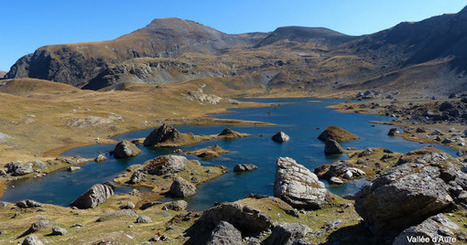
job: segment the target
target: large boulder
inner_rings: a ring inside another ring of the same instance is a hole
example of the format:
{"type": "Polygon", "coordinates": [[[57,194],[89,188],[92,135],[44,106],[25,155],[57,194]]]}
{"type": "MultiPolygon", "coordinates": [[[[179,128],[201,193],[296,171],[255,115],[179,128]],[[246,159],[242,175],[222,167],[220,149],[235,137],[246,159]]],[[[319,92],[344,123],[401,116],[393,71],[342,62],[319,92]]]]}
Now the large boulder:
{"type": "Polygon", "coordinates": [[[328,139],[325,144],[324,153],[327,155],[337,154],[341,154],[345,152],[338,142],[334,141],[336,140],[328,139]]]}
{"type": "Polygon", "coordinates": [[[303,224],[299,223],[281,223],[273,228],[272,233],[263,243],[265,245],[290,245],[295,244],[294,241],[299,240],[306,237],[307,233],[311,232],[311,229],[307,226],[303,224]]]}
{"type": "Polygon", "coordinates": [[[36,201],[32,200],[21,200],[23,201],[18,201],[15,205],[20,208],[29,208],[42,207],[42,204],[36,201]]]}
{"type": "Polygon", "coordinates": [[[325,187],[324,183],[318,180],[317,176],[304,166],[297,163],[294,159],[287,157],[281,157],[277,159],[276,166],[276,173],[274,187],[274,195],[288,203],[293,207],[301,209],[318,209],[323,207],[327,203],[327,199],[329,194],[325,187]]]}
{"type": "Polygon", "coordinates": [[[44,243],[35,235],[30,235],[28,236],[23,240],[22,245],[43,245],[44,243]]]}
{"type": "Polygon", "coordinates": [[[226,244],[235,245],[241,245],[242,243],[242,236],[241,232],[232,225],[229,223],[225,221],[221,221],[216,227],[213,231],[207,243],[207,245],[222,245],[226,244]]]}
{"type": "Polygon", "coordinates": [[[155,158],[146,162],[143,167],[143,171],[153,175],[162,175],[170,173],[176,173],[184,170],[186,167],[185,163],[188,161],[186,157],[175,155],[163,155],[155,158]]]}
{"type": "Polygon", "coordinates": [[[154,146],[154,145],[168,141],[175,141],[180,138],[181,134],[178,130],[172,127],[165,124],[163,124],[163,125],[155,129],[145,138],[144,143],[143,141],[144,146],[154,146]]]}
{"type": "Polygon", "coordinates": [[[134,144],[128,141],[124,140],[117,144],[113,152],[115,158],[122,158],[133,157],[139,155],[141,152],[141,150],[134,144]]]}
{"type": "Polygon", "coordinates": [[[365,186],[356,195],[355,209],[365,221],[373,232],[378,233],[388,231],[399,231],[408,227],[419,223],[428,217],[439,212],[454,201],[448,192],[448,185],[443,181],[441,172],[439,166],[433,166],[436,162],[427,161],[428,157],[424,157],[415,162],[402,164],[391,169],[385,172],[371,183],[365,186]]]}
{"type": "Polygon", "coordinates": [[[114,194],[112,187],[102,184],[95,184],[89,189],[74,201],[70,204],[80,209],[86,209],[93,208],[103,203],[114,194]]]}
{"type": "Polygon", "coordinates": [[[275,134],[272,138],[272,140],[277,142],[282,143],[290,140],[290,136],[289,136],[283,132],[281,131],[279,131],[279,132],[275,134]]]}
{"type": "Polygon", "coordinates": [[[221,221],[225,221],[231,224],[245,236],[247,235],[258,234],[269,229],[274,224],[270,217],[248,206],[235,203],[222,203],[203,212],[202,216],[197,220],[195,225],[204,229],[213,230],[221,221]]]}
{"type": "Polygon", "coordinates": [[[405,245],[416,244],[417,242],[421,244],[451,244],[455,243],[455,239],[453,242],[454,234],[461,229],[460,227],[449,219],[443,214],[438,214],[431,217],[416,226],[412,226],[406,229],[399,234],[394,240],[393,245],[405,245]]]}
{"type": "Polygon", "coordinates": [[[334,140],[340,143],[340,142],[344,142],[349,141],[360,139],[359,137],[339,127],[332,125],[331,125],[318,136],[318,140],[319,139],[326,142],[330,139],[334,140]]]}
{"type": "Polygon", "coordinates": [[[30,163],[25,163],[21,161],[14,161],[9,163],[8,162],[5,166],[7,169],[7,173],[9,173],[14,176],[20,176],[28,174],[33,172],[33,164],[29,162],[30,163]]]}
{"type": "Polygon", "coordinates": [[[177,197],[184,198],[196,194],[196,187],[192,184],[186,180],[181,177],[177,177],[173,182],[171,186],[170,187],[170,193],[172,197],[177,197]]]}

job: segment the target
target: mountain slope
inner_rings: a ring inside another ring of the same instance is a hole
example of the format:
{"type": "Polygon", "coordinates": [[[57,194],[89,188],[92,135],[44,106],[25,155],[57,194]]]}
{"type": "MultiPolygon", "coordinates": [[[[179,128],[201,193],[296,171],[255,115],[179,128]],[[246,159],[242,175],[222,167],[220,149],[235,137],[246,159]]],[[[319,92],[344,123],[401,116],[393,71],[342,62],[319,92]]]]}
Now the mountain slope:
{"type": "Polygon", "coordinates": [[[79,87],[86,85],[88,80],[92,79],[104,69],[110,66],[132,58],[143,57],[175,57],[181,54],[190,52],[209,53],[216,54],[224,48],[239,45],[251,45],[262,37],[261,33],[237,35],[231,35],[220,32],[212,28],[190,21],[173,18],[155,20],[145,27],[111,41],[81,43],[46,46],[38,49],[32,54],[28,54],[17,61],[5,78],[21,78],[26,77],[43,79],[70,84],[79,87]]]}
{"type": "Polygon", "coordinates": [[[8,73],[4,71],[0,71],[0,79],[1,79],[8,73]]]}
{"type": "Polygon", "coordinates": [[[331,49],[339,45],[349,41],[357,38],[358,37],[349,36],[326,28],[308,27],[292,26],[287,27],[282,27],[278,28],[270,34],[255,46],[256,48],[265,46],[284,41],[288,42],[309,43],[314,44],[317,48],[326,49],[331,49]]]}

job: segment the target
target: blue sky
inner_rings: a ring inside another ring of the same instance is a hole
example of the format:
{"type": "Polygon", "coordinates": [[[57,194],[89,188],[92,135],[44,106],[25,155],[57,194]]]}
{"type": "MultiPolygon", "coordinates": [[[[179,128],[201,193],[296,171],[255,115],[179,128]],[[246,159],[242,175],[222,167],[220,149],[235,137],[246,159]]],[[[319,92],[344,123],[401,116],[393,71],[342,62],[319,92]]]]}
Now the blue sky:
{"type": "Polygon", "coordinates": [[[403,21],[417,21],[436,15],[459,12],[467,3],[465,0],[303,0],[270,0],[266,1],[244,0],[229,1],[217,0],[180,1],[176,0],[86,0],[74,1],[52,0],[0,0],[0,70],[7,71],[18,58],[44,45],[75,42],[107,40],[116,38],[146,25],[155,18],[176,17],[195,21],[227,33],[239,33],[259,31],[265,32],[272,31],[277,27],[294,25],[316,27],[326,27],[346,34],[357,35],[367,34],[391,27],[403,21]]]}

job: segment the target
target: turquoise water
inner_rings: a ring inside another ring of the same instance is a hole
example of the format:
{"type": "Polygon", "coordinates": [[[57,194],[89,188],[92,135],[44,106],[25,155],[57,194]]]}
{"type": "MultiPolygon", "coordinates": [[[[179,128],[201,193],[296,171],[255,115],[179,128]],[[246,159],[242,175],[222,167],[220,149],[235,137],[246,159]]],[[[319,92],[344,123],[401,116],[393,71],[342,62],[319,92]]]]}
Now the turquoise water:
{"type": "MultiPolygon", "coordinates": [[[[216,144],[231,152],[216,159],[201,161],[203,165],[223,165],[229,168],[228,173],[214,180],[199,186],[197,194],[189,200],[190,208],[196,210],[205,209],[220,201],[234,201],[242,198],[249,193],[272,195],[276,158],[282,156],[292,157],[311,170],[320,165],[347,158],[343,155],[337,156],[324,156],[324,143],[316,138],[329,125],[339,126],[361,137],[361,140],[343,143],[344,148],[352,146],[358,149],[383,146],[393,151],[408,152],[428,145],[404,140],[399,137],[390,137],[386,135],[391,126],[372,124],[368,121],[387,121],[392,119],[384,116],[339,113],[325,107],[341,100],[322,100],[322,103],[307,103],[310,99],[299,99],[256,99],[248,101],[271,102],[291,102],[293,103],[276,107],[235,109],[230,113],[213,115],[213,117],[270,122],[279,125],[271,127],[229,127],[239,132],[252,134],[252,136],[233,140],[211,140],[183,148],[183,151],[195,150],[216,144]],[[237,163],[251,163],[260,167],[256,171],[238,174],[231,171],[237,163]],[[272,141],[270,137],[280,130],[291,136],[291,141],[281,144],[272,141]]],[[[73,173],[59,171],[42,178],[14,181],[1,200],[14,202],[25,199],[33,199],[41,202],[62,205],[67,205],[94,184],[111,180],[130,165],[142,163],[159,155],[171,153],[175,149],[157,149],[149,147],[138,146],[143,152],[137,157],[122,160],[110,159],[102,163],[93,162],[82,166],[81,170],[73,173]]],[[[95,158],[99,153],[105,153],[113,150],[114,145],[95,145],[72,149],[61,155],[95,158]]],[[[217,134],[227,126],[178,126],[177,129],[182,132],[192,132],[196,134],[217,134]]],[[[337,187],[327,185],[330,191],[340,195],[354,193],[366,182],[362,180],[337,187]]],[[[118,140],[146,137],[153,129],[147,129],[124,134],[114,138],[118,140]]],[[[442,145],[434,146],[454,156],[456,151],[442,145]]],[[[116,192],[127,192],[131,188],[119,187],[116,192]]],[[[193,156],[188,156],[189,159],[198,159],[193,156]]]]}

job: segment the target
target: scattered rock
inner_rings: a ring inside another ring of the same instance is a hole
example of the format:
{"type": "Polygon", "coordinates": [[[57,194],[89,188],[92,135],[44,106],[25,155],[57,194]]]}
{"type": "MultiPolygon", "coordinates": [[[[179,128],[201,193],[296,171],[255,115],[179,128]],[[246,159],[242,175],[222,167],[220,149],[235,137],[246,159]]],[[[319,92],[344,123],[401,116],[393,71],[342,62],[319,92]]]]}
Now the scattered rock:
{"type": "Polygon", "coordinates": [[[184,198],[188,196],[190,196],[196,194],[196,187],[192,184],[181,177],[177,177],[173,182],[171,186],[170,187],[170,192],[171,196],[176,197],[184,198]]]}
{"type": "Polygon", "coordinates": [[[30,235],[28,236],[23,240],[22,245],[43,245],[44,243],[35,235],[30,235]]]}
{"type": "Polygon", "coordinates": [[[406,163],[395,167],[385,172],[370,184],[363,187],[356,195],[355,209],[370,227],[371,230],[376,233],[391,230],[401,230],[422,221],[432,214],[438,212],[450,204],[453,200],[447,192],[448,187],[440,177],[441,173],[437,167],[426,164],[414,163],[406,163]]]}
{"type": "Polygon", "coordinates": [[[97,222],[103,222],[109,220],[113,218],[120,217],[133,217],[137,218],[138,216],[138,214],[133,210],[120,210],[114,212],[108,213],[98,218],[97,222]]]}
{"type": "Polygon", "coordinates": [[[31,224],[30,228],[25,232],[20,237],[28,235],[35,232],[46,229],[52,228],[54,224],[50,221],[45,219],[41,219],[31,224]]]}
{"type": "Polygon", "coordinates": [[[234,168],[234,172],[239,172],[252,171],[258,169],[258,166],[251,164],[236,164],[234,168]]]}
{"type": "Polygon", "coordinates": [[[142,216],[138,216],[136,220],[136,223],[151,223],[152,221],[150,217],[141,215],[142,216]]]}
{"type": "Polygon", "coordinates": [[[42,204],[36,201],[32,200],[24,200],[17,202],[15,205],[20,208],[29,208],[42,207],[42,204]]]}
{"type": "Polygon", "coordinates": [[[144,143],[143,141],[144,146],[154,146],[154,145],[168,141],[175,141],[180,138],[181,135],[179,131],[172,127],[165,124],[154,130],[145,138],[144,143]]]}
{"type": "MultiPolygon", "coordinates": [[[[420,224],[415,226],[410,227],[401,232],[394,240],[393,245],[415,244],[408,241],[407,237],[421,237],[424,239],[428,239],[428,241],[436,241],[436,238],[441,244],[445,244],[441,241],[446,241],[450,238],[452,239],[454,234],[453,232],[457,231],[461,228],[453,222],[443,214],[438,214],[427,219],[420,224]]],[[[451,242],[445,243],[450,244],[451,242]]]]}
{"type": "Polygon", "coordinates": [[[427,131],[421,128],[417,128],[416,131],[418,133],[424,133],[427,131]]]}
{"type": "Polygon", "coordinates": [[[331,177],[329,180],[331,184],[344,184],[344,181],[337,177],[331,177]]]}
{"type": "Polygon", "coordinates": [[[275,134],[272,138],[272,140],[280,143],[286,142],[290,140],[290,136],[289,136],[283,132],[281,131],[279,131],[279,132],[275,134]]]}
{"type": "Polygon", "coordinates": [[[186,210],[188,206],[188,203],[186,201],[182,200],[176,200],[178,201],[173,201],[163,207],[163,208],[176,211],[186,210]]]}
{"type": "Polygon", "coordinates": [[[44,162],[40,161],[32,161],[29,163],[34,164],[32,165],[40,169],[46,169],[48,168],[46,164],[44,162]]]}
{"type": "Polygon", "coordinates": [[[342,154],[344,151],[340,144],[335,141],[336,140],[329,139],[326,143],[325,145],[324,152],[326,155],[338,154],[342,154]]]}
{"type": "Polygon", "coordinates": [[[134,144],[128,141],[124,140],[117,144],[113,152],[115,158],[122,158],[133,157],[139,155],[141,152],[141,150],[134,144]]]}
{"type": "Polygon", "coordinates": [[[331,125],[333,126],[330,126],[319,135],[318,138],[319,139],[326,142],[330,139],[334,140],[339,143],[349,141],[360,139],[359,137],[341,128],[331,125]]]}
{"type": "Polygon", "coordinates": [[[104,155],[106,154],[99,154],[95,159],[95,161],[100,163],[101,162],[106,161],[108,158],[104,155]]]}
{"type": "Polygon", "coordinates": [[[54,226],[52,229],[52,234],[50,235],[58,235],[63,236],[67,234],[67,230],[65,228],[57,227],[59,226],[54,226]]]}
{"type": "Polygon", "coordinates": [[[143,171],[147,172],[148,174],[155,175],[162,175],[170,173],[176,173],[184,170],[186,166],[185,167],[185,162],[188,161],[186,157],[175,155],[162,155],[164,156],[159,156],[155,158],[144,163],[143,171]]]}
{"type": "Polygon", "coordinates": [[[162,204],[162,202],[160,201],[154,201],[152,202],[144,203],[141,207],[140,209],[143,210],[147,209],[156,205],[162,204]]]}
{"type": "Polygon", "coordinates": [[[80,209],[84,209],[93,208],[103,203],[110,197],[114,194],[113,190],[110,186],[101,184],[95,184],[78,198],[70,204],[80,209]]]}
{"type": "Polygon", "coordinates": [[[121,209],[133,209],[135,208],[135,204],[133,202],[129,201],[123,205],[120,206],[121,209]]]}
{"type": "Polygon", "coordinates": [[[272,233],[263,243],[265,245],[272,245],[279,244],[290,245],[295,244],[293,241],[301,239],[306,237],[307,233],[311,232],[311,229],[305,225],[300,223],[281,223],[273,228],[272,233]]]}
{"type": "Polygon", "coordinates": [[[33,172],[33,164],[31,163],[25,163],[21,161],[15,161],[8,163],[4,166],[7,168],[7,173],[9,173],[14,176],[20,176],[28,174],[33,172]]]}
{"type": "Polygon", "coordinates": [[[130,184],[136,184],[140,183],[143,177],[143,173],[139,171],[137,171],[133,173],[130,179],[127,183],[130,184]]]}
{"type": "Polygon", "coordinates": [[[241,232],[232,225],[229,223],[225,221],[220,221],[213,231],[207,243],[209,245],[223,245],[225,244],[238,245],[242,244],[242,236],[241,232]]]}
{"type": "Polygon", "coordinates": [[[200,218],[195,222],[195,230],[201,229],[201,230],[205,229],[212,231],[221,221],[225,221],[231,224],[243,234],[243,235],[258,234],[269,229],[273,224],[270,217],[248,206],[235,203],[222,203],[203,212],[200,218]]]}
{"type": "Polygon", "coordinates": [[[274,185],[274,195],[288,203],[293,207],[300,209],[300,208],[307,209],[318,209],[323,207],[327,202],[328,192],[325,187],[324,183],[318,180],[317,176],[305,167],[297,163],[294,159],[286,157],[281,157],[277,159],[276,166],[276,173],[274,185]]]}

